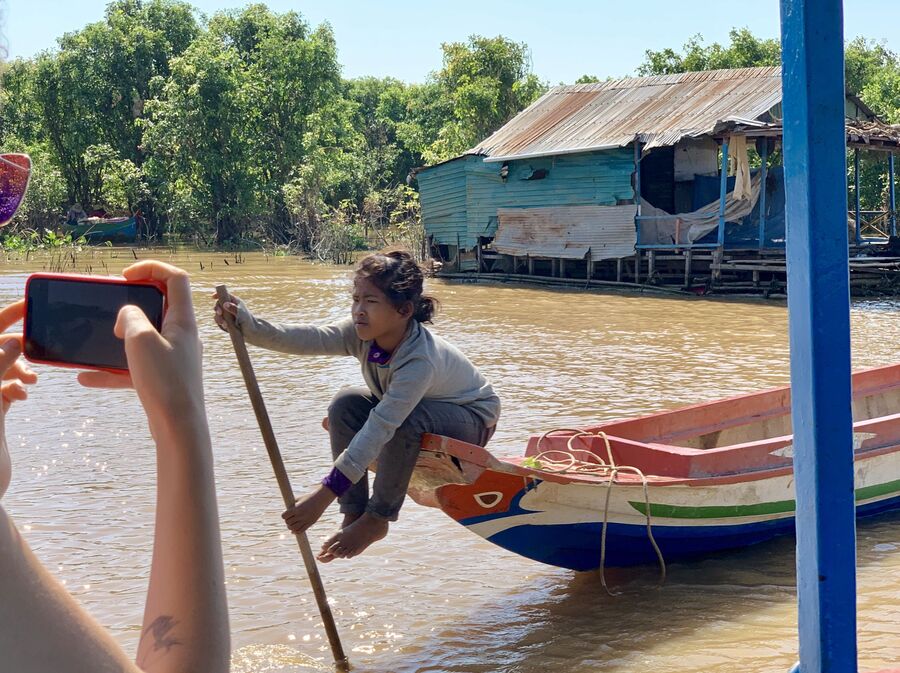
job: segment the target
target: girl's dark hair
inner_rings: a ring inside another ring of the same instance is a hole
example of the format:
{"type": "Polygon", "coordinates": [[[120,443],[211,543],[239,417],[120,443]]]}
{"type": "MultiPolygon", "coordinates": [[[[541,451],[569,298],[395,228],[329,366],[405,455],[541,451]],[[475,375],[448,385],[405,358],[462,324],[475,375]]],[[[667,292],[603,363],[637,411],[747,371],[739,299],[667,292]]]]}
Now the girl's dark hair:
{"type": "Polygon", "coordinates": [[[407,301],[413,304],[413,318],[420,322],[432,322],[432,318],[439,306],[438,301],[433,297],[423,294],[423,271],[408,251],[401,249],[395,249],[368,255],[359,262],[355,277],[368,279],[385,294],[395,308],[400,309],[407,301]]]}

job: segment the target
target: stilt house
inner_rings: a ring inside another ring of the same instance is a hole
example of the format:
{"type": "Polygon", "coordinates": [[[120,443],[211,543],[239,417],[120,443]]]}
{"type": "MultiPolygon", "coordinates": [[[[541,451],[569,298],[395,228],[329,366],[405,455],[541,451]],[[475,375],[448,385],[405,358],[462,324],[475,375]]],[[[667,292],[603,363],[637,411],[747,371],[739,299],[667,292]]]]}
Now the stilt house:
{"type": "MultiPolygon", "coordinates": [[[[727,251],[752,251],[757,257],[771,251],[783,256],[785,230],[783,173],[781,166],[781,75],[778,67],[707,71],[619,80],[554,88],[478,145],[459,157],[416,171],[425,229],[435,255],[445,260],[445,269],[456,271],[476,270],[563,277],[623,279],[623,273],[640,281],[642,254],[648,265],[643,278],[653,274],[655,256],[675,255],[686,260],[685,282],[689,280],[692,255],[720,265],[727,251]]],[[[880,241],[897,232],[894,202],[893,150],[897,149],[900,131],[884,124],[855,96],[847,95],[846,110],[849,146],[884,151],[890,186],[890,202],[874,230],[880,241]]],[[[858,208],[850,214],[851,243],[862,244],[867,239],[866,216],[858,208]]]]}

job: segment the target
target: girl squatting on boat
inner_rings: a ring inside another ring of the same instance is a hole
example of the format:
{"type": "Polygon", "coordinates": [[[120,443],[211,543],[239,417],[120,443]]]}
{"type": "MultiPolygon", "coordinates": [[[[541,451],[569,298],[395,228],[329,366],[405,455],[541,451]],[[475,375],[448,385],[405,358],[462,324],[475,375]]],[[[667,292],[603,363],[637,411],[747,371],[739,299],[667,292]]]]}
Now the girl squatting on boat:
{"type": "Polygon", "coordinates": [[[337,392],[329,406],[327,423],[335,466],[319,485],[300,498],[282,515],[291,531],[301,533],[318,520],[336,498],[344,516],[340,530],[325,541],[317,557],[322,561],[353,557],[387,534],[389,522],[397,520],[419,452],[423,433],[436,433],[484,447],[493,433],[500,414],[500,400],[478,369],[453,345],[428,330],[423,323],[430,323],[438,303],[423,293],[423,272],[408,252],[399,250],[365,256],[354,274],[351,313],[347,318],[329,325],[275,325],[257,317],[235,295],[215,306],[215,320],[224,329],[224,310],[232,314],[248,343],[288,354],[353,356],[359,360],[366,387],[347,387],[337,392]],[[367,468],[377,465],[371,493],[368,486],[367,468]]]}

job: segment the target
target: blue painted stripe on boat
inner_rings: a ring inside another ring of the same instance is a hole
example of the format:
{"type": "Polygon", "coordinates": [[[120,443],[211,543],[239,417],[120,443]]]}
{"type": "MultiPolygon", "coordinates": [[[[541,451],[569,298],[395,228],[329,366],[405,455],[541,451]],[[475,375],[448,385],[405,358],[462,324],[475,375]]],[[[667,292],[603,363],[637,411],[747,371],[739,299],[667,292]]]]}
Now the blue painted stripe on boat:
{"type": "MultiPolygon", "coordinates": [[[[487,540],[507,550],[546,564],[582,571],[599,568],[601,532],[602,524],[598,522],[586,523],[540,525],[524,524],[515,526],[490,536],[487,540]]],[[[711,553],[753,545],[783,535],[792,533],[794,529],[794,516],[787,516],[779,519],[736,525],[675,526],[653,525],[653,534],[667,562],[681,560],[711,553]]],[[[656,562],[656,556],[648,539],[645,525],[610,523],[607,530],[606,564],[610,567],[622,567],[656,562]]],[[[900,507],[900,495],[857,507],[858,516],[869,516],[900,507]]],[[[482,521],[530,513],[517,506],[516,511],[473,518],[459,522],[468,525],[482,521]]]]}

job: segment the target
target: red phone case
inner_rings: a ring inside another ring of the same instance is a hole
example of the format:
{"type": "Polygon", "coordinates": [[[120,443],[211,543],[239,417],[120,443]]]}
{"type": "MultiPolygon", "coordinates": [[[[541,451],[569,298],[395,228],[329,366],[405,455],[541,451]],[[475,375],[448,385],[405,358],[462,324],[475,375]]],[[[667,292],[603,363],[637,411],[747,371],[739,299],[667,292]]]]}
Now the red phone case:
{"type": "MultiPolygon", "coordinates": [[[[27,342],[28,338],[27,327],[28,323],[27,316],[28,296],[32,279],[72,280],[95,283],[106,284],[147,286],[154,287],[160,291],[164,298],[162,315],[165,316],[167,308],[167,289],[165,284],[159,281],[152,280],[130,281],[122,277],[110,276],[92,276],[84,274],[60,273],[34,273],[27,278],[25,289],[25,314],[23,318],[24,330],[23,339],[27,342]]],[[[44,360],[28,356],[23,350],[24,357],[31,362],[73,369],[107,371],[115,373],[119,373],[129,370],[109,367],[97,367],[86,365],[44,360]]]]}

